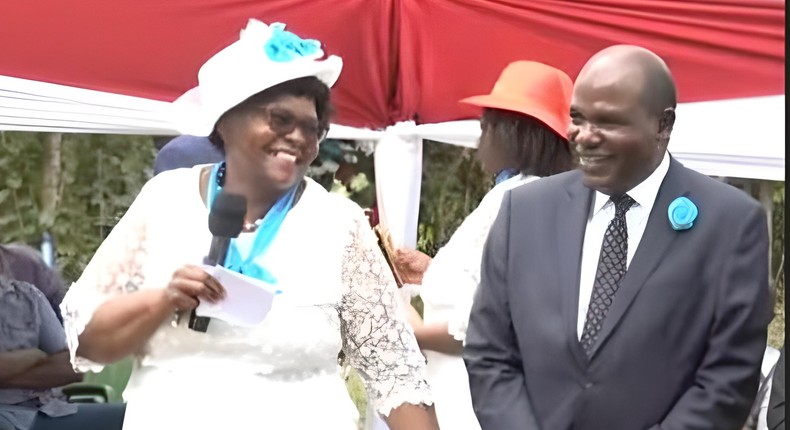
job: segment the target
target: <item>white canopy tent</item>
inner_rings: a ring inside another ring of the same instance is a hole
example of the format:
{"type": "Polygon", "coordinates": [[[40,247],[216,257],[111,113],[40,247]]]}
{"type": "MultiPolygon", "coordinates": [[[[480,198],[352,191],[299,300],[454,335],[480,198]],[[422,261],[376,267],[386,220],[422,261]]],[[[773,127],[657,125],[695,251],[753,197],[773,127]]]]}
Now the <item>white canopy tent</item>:
{"type": "MultiPolygon", "coordinates": [[[[685,165],[706,175],[784,181],[785,158],[784,95],[680,104],[677,110],[677,120],[669,148],[671,153],[685,165]]],[[[170,119],[170,103],[9,77],[0,76],[0,130],[151,135],[178,135],[177,126],[170,119]]],[[[375,161],[377,190],[380,214],[391,230],[394,239],[399,245],[412,247],[416,246],[417,220],[419,208],[423,139],[474,148],[480,132],[478,120],[467,120],[431,124],[399,123],[380,131],[333,125],[328,137],[339,139],[367,140],[376,142],[375,161]]]]}

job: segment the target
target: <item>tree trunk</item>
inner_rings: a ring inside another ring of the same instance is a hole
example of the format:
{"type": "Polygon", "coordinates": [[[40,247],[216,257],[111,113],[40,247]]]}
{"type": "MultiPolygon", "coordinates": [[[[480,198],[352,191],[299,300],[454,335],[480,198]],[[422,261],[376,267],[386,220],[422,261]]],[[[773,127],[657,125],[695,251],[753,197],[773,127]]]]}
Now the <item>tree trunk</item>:
{"type": "Polygon", "coordinates": [[[44,151],[42,161],[42,182],[39,194],[39,224],[46,230],[50,228],[54,223],[56,216],[56,212],[60,201],[61,163],[62,133],[46,133],[43,138],[44,151]]]}

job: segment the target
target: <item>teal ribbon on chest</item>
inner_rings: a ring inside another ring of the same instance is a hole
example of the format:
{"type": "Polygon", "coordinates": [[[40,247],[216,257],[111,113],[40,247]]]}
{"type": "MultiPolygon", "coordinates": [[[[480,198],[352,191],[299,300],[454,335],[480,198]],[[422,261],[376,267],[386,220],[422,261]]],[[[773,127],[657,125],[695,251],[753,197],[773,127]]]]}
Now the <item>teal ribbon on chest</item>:
{"type": "MultiPolygon", "coordinates": [[[[258,261],[267,251],[280,229],[295,199],[297,184],[281,197],[276,202],[259,223],[249,252],[243,255],[239,248],[236,238],[231,239],[227,254],[223,266],[227,269],[261,280],[270,284],[276,284],[277,280],[268,269],[262,266],[258,261]]],[[[211,208],[214,200],[221,190],[224,183],[225,162],[215,164],[212,168],[207,189],[207,199],[208,207],[211,208]]]]}

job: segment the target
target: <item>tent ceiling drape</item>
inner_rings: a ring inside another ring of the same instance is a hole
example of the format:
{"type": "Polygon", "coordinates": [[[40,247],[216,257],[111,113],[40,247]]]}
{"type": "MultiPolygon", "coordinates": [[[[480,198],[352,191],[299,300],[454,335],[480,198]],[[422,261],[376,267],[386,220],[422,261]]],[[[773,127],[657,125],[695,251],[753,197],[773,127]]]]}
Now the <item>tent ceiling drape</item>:
{"type": "Polygon", "coordinates": [[[416,113],[422,122],[436,122],[456,119],[462,112],[455,102],[462,96],[488,91],[503,67],[512,60],[524,58],[544,62],[564,70],[574,79],[591,54],[609,45],[622,43],[639,45],[652,50],[665,59],[676,78],[680,102],[689,102],[784,94],[784,1],[715,1],[613,0],[578,1],[537,0],[523,1],[434,0],[401,2],[402,17],[400,75],[402,94],[402,113],[407,116],[416,113]]]}

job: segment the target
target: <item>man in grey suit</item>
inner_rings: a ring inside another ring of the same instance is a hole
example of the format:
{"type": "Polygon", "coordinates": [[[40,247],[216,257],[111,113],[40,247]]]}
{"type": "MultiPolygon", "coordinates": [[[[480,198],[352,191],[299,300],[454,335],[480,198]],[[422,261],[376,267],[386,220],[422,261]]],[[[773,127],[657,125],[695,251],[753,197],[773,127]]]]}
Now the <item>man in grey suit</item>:
{"type": "Polygon", "coordinates": [[[464,353],[476,415],[484,430],[540,429],[544,430],[741,429],[757,391],[770,317],[768,277],[768,239],[766,217],[759,204],[740,190],[685,168],[666,151],[675,118],[676,94],[673,78],[664,62],[654,53],[635,46],[609,47],[593,56],[580,72],[573,89],[569,141],[579,157],[579,169],[518,187],[506,195],[486,245],[482,265],[482,279],[472,308],[464,353]]]}

